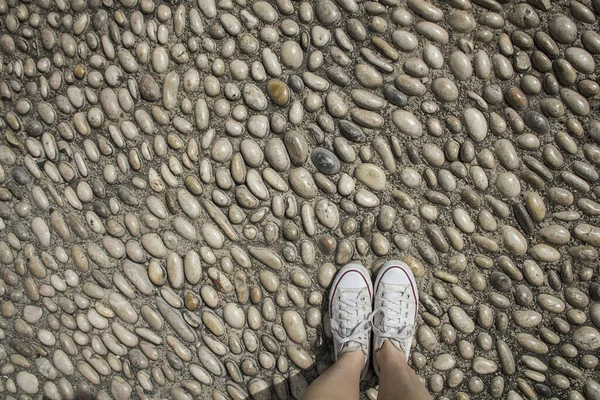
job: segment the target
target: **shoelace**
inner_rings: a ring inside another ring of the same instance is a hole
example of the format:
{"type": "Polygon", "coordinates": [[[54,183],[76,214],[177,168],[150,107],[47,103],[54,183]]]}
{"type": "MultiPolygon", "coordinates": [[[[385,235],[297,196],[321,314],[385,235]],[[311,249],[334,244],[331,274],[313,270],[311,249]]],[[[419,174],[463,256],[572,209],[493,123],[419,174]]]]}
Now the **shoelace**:
{"type": "MultiPolygon", "coordinates": [[[[339,296],[337,300],[339,303],[334,312],[340,314],[340,324],[334,317],[331,321],[331,332],[340,342],[345,343],[352,341],[356,342],[368,349],[369,335],[372,325],[372,321],[373,313],[370,313],[365,317],[358,312],[364,308],[359,303],[365,301],[363,298],[345,299],[339,296]]],[[[368,312],[368,310],[363,311],[368,312]]]]}
{"type": "Polygon", "coordinates": [[[413,337],[415,328],[414,324],[410,325],[403,321],[404,318],[409,318],[407,314],[414,311],[411,306],[410,297],[406,292],[401,293],[389,292],[382,292],[382,300],[380,300],[383,304],[377,304],[373,313],[373,318],[378,312],[381,316],[382,325],[381,330],[373,324],[373,329],[380,337],[388,339],[403,340],[413,337]]]}

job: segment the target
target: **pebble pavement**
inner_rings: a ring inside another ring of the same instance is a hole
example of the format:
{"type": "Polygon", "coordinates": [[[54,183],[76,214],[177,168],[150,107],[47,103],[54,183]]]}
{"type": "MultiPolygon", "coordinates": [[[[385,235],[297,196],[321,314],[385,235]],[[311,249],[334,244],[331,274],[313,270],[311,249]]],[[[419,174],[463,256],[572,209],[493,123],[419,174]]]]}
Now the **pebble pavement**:
{"type": "MultiPolygon", "coordinates": [[[[436,399],[600,399],[600,260],[600,130],[598,69],[600,0],[378,0],[0,0],[0,398],[5,399],[297,399],[309,383],[333,362],[325,294],[338,268],[356,260],[375,271],[385,260],[403,259],[418,278],[421,302],[418,328],[410,361],[436,399]]],[[[372,373],[363,385],[363,397],[375,400],[377,383],[372,373]]]]}

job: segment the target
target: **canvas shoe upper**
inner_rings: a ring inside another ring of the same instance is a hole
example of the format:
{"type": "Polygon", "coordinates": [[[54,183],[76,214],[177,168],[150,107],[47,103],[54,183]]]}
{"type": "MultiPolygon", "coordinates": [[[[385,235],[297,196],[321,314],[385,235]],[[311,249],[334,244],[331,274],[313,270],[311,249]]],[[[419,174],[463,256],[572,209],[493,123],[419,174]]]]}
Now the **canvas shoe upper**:
{"type": "MultiPolygon", "coordinates": [[[[374,353],[381,348],[385,340],[389,340],[395,347],[406,354],[407,360],[409,355],[415,330],[419,299],[416,282],[410,268],[403,262],[395,260],[385,263],[380,269],[374,284],[375,293],[374,298],[373,325],[373,348],[374,353]]],[[[379,370],[374,356],[374,370],[379,376],[379,370]]]]}
{"type": "Polygon", "coordinates": [[[349,264],[338,272],[333,282],[329,297],[329,313],[336,361],[343,352],[361,350],[365,356],[365,364],[361,377],[365,375],[368,369],[368,363],[370,347],[370,341],[373,293],[373,288],[368,270],[360,264],[349,264]]]}

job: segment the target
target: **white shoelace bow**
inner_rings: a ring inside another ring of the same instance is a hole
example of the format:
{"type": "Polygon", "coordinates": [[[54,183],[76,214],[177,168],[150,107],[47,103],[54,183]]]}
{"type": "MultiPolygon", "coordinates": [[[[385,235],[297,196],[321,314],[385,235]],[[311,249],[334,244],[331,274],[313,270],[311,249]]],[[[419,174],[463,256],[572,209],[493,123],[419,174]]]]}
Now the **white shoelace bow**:
{"type": "Polygon", "coordinates": [[[381,316],[382,324],[381,329],[374,325],[373,329],[381,338],[390,339],[394,339],[398,341],[403,341],[412,337],[415,329],[415,324],[407,324],[406,320],[410,317],[409,313],[414,313],[414,309],[407,289],[401,293],[390,291],[382,291],[381,300],[376,300],[381,303],[375,304],[375,310],[373,313],[373,318],[378,312],[381,316]]]}
{"type": "Polygon", "coordinates": [[[336,313],[338,318],[332,318],[331,323],[331,330],[336,339],[345,344],[353,340],[368,349],[369,335],[372,325],[372,318],[373,314],[360,303],[367,300],[363,296],[347,299],[340,294],[337,298],[338,303],[333,312],[336,313]],[[360,312],[364,311],[365,315],[360,312]]]}

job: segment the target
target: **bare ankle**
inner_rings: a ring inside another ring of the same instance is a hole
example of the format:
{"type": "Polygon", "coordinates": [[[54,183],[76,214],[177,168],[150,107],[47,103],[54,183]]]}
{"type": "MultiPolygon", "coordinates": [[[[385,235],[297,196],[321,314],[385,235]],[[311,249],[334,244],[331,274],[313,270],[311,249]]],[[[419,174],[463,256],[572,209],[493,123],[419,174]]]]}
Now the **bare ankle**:
{"type": "Polygon", "coordinates": [[[399,364],[400,366],[407,365],[406,361],[406,357],[405,353],[400,350],[393,345],[389,340],[384,341],[382,346],[375,354],[377,361],[378,365],[382,366],[387,363],[399,364]]]}
{"type": "Polygon", "coordinates": [[[364,366],[365,354],[359,349],[351,351],[347,351],[343,353],[338,357],[338,361],[344,359],[346,363],[347,362],[348,362],[359,365],[360,365],[362,369],[363,364],[364,366]]]}

